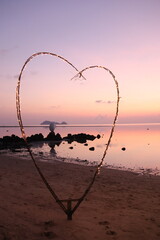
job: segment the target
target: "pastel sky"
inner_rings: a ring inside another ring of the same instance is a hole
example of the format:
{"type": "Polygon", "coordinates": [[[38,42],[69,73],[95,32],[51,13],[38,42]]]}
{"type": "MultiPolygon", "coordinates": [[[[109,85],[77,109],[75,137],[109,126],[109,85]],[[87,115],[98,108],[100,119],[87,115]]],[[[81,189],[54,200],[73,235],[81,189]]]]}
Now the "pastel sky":
{"type": "MultiPolygon", "coordinates": [[[[118,123],[160,122],[160,13],[160,0],[154,0],[44,0],[0,0],[0,101],[0,125],[10,125],[17,124],[15,93],[19,73],[26,59],[34,53],[44,51],[55,53],[62,56],[72,63],[79,71],[90,65],[101,65],[110,69],[118,80],[120,92],[120,107],[118,123]]],[[[116,105],[116,90],[114,82],[110,75],[102,69],[92,69],[84,73],[86,80],[76,79],[70,80],[76,75],[76,71],[60,59],[47,55],[34,58],[27,66],[22,76],[21,95],[21,105],[23,121],[26,124],[40,124],[43,120],[64,121],[71,123],[108,123],[112,121],[116,105]]]]}

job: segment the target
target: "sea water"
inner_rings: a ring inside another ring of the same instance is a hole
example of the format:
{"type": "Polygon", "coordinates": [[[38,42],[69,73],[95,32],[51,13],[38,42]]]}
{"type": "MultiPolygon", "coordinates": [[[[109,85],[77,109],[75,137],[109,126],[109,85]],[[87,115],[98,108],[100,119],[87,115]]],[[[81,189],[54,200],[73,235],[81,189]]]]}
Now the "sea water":
{"type": "MultiPolygon", "coordinates": [[[[159,142],[160,134],[160,124],[117,124],[111,142],[104,161],[104,165],[111,168],[131,170],[132,171],[144,173],[160,174],[160,140],[159,142]]],[[[33,143],[32,150],[35,156],[38,156],[40,160],[47,161],[51,161],[56,158],[57,159],[65,161],[70,161],[76,163],[81,163],[91,165],[98,164],[102,158],[111,130],[111,125],[102,125],[71,125],[57,126],[55,129],[55,133],[59,133],[62,137],[66,136],[70,133],[73,134],[82,133],[91,134],[95,136],[99,135],[102,137],[94,139],[93,141],[87,140],[86,144],[73,141],[70,145],[67,141],[62,141],[58,146],[53,143],[43,142],[33,143]],[[90,149],[91,147],[95,149],[92,152],[90,149]]],[[[42,133],[45,138],[49,132],[49,128],[45,126],[29,126],[24,128],[27,136],[38,133],[42,133]]],[[[5,126],[7,127],[0,127],[0,138],[7,135],[10,136],[14,134],[21,137],[21,133],[19,127],[5,126]]],[[[29,155],[25,148],[19,152],[13,154],[18,154],[22,156],[29,157],[29,155]]]]}

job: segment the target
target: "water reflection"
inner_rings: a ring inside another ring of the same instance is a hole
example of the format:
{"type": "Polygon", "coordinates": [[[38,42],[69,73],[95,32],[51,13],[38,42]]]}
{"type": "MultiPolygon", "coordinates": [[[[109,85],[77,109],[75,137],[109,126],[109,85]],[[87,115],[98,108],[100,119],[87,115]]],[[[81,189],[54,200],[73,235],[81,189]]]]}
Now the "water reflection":
{"type": "Polygon", "coordinates": [[[61,142],[57,142],[51,141],[47,143],[49,144],[48,145],[50,148],[50,155],[54,157],[55,157],[57,153],[56,154],[55,146],[60,146],[61,142]]]}
{"type": "Polygon", "coordinates": [[[35,142],[31,144],[33,148],[43,148],[44,144],[44,142],[40,141],[39,142],[35,142]]]}
{"type": "MultiPolygon", "coordinates": [[[[110,146],[105,159],[105,164],[108,166],[123,169],[131,169],[139,171],[144,169],[149,172],[151,168],[156,170],[156,169],[160,170],[160,162],[159,158],[160,152],[160,144],[159,140],[160,132],[160,125],[144,125],[138,126],[116,126],[114,135],[110,146]],[[122,151],[122,148],[125,148],[125,151],[122,151]]],[[[33,146],[33,151],[37,152],[43,152],[43,156],[49,159],[56,156],[58,158],[72,158],[77,159],[86,160],[92,163],[95,162],[99,162],[102,157],[108,138],[110,129],[109,127],[57,127],[55,130],[56,134],[59,133],[62,137],[67,136],[68,133],[72,134],[83,133],[91,134],[95,136],[100,133],[101,138],[97,138],[93,141],[88,140],[85,144],[83,143],[73,142],[69,144],[67,141],[60,142],[59,144],[52,142],[40,142],[33,146]],[[94,146],[94,152],[88,149],[94,146]]],[[[48,135],[48,129],[42,128],[37,129],[31,128],[27,128],[26,131],[29,131],[28,135],[42,132],[45,137],[48,135]]],[[[14,134],[19,135],[15,132],[14,130],[14,134]]],[[[12,128],[8,130],[11,132],[12,128]]]]}

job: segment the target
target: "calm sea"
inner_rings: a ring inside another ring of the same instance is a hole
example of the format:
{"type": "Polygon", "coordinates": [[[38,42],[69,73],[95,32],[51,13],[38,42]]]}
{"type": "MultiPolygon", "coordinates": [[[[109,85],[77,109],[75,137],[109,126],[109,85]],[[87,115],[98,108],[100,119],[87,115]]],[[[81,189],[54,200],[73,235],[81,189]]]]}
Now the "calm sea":
{"type": "MultiPolygon", "coordinates": [[[[144,173],[150,173],[160,175],[160,128],[160,124],[124,124],[126,125],[120,124],[122,125],[116,125],[113,137],[103,164],[111,168],[125,169],[127,170],[144,173]],[[126,150],[122,150],[123,147],[126,150]]],[[[33,145],[32,150],[37,157],[41,160],[46,161],[53,161],[53,157],[65,161],[69,158],[71,162],[77,163],[88,164],[98,164],[102,158],[111,129],[111,125],[68,125],[64,126],[57,126],[55,129],[55,133],[60,133],[62,137],[66,136],[69,133],[74,134],[79,133],[83,133],[92,134],[96,136],[100,133],[101,138],[93,141],[87,141],[87,144],[85,144],[74,142],[70,144],[64,141],[58,146],[53,144],[43,143],[38,143],[33,145]],[[94,151],[92,151],[88,148],[94,147],[94,151]]],[[[40,126],[29,126],[24,128],[27,136],[37,133],[42,133],[46,137],[49,132],[49,128],[40,126]]],[[[9,136],[13,134],[21,136],[21,133],[19,127],[13,127],[8,126],[4,127],[0,127],[0,138],[7,135],[9,136]]],[[[17,153],[10,153],[13,154],[18,154],[24,157],[29,156],[28,152],[23,148],[22,151],[17,153]]]]}

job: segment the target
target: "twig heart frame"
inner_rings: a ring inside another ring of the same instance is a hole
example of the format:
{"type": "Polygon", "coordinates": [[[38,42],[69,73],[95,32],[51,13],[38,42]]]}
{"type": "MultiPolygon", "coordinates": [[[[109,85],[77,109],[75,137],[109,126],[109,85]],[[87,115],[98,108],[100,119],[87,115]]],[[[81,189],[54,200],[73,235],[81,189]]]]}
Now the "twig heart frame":
{"type": "Polygon", "coordinates": [[[87,195],[93,185],[97,175],[98,175],[102,166],[113,135],[119,111],[119,103],[120,99],[119,92],[119,87],[118,82],[115,77],[113,73],[107,68],[103,66],[95,65],[87,67],[80,71],[76,68],[73,64],[63,57],[54,53],[48,52],[39,52],[32,55],[27,59],[22,68],[19,75],[16,90],[16,103],[17,115],[18,121],[22,135],[23,138],[26,144],[26,146],[33,162],[39,174],[45,185],[56,201],[68,217],[68,220],[71,220],[73,214],[87,195]],[[83,75],[84,72],[90,70],[88,69],[98,68],[102,69],[106,71],[111,75],[113,80],[115,84],[117,96],[116,97],[116,106],[115,115],[113,121],[112,126],[109,137],[106,144],[106,147],[103,154],[101,159],[94,173],[93,177],[82,195],[79,199],[74,199],[60,200],[58,196],[48,182],[43,174],[42,170],[39,168],[28,143],[22,119],[21,110],[20,92],[21,80],[23,73],[23,72],[27,65],[31,60],[40,55],[49,55],[54,57],[59,58],[63,61],[64,61],[69,65],[76,70],[77,74],[75,77],[83,78],[85,79],[83,75]],[[76,202],[75,206],[72,208],[71,204],[73,201],[76,202]],[[67,208],[64,204],[64,202],[67,202],[67,208]]]}

